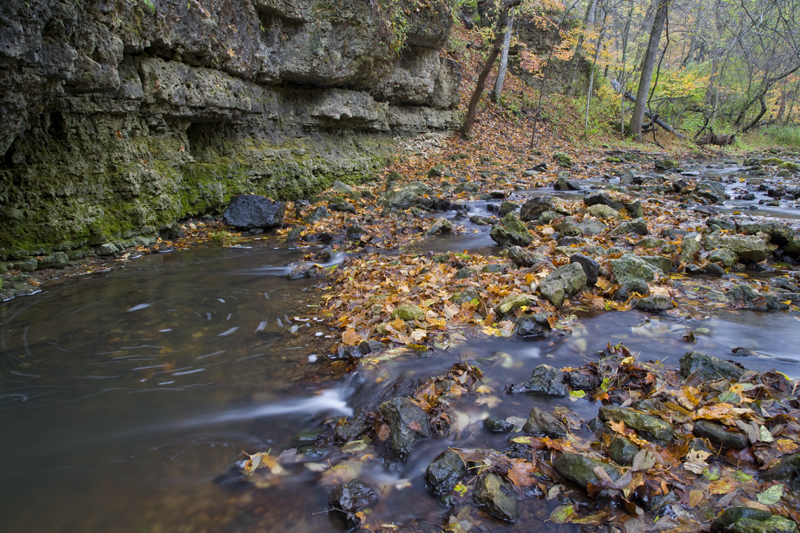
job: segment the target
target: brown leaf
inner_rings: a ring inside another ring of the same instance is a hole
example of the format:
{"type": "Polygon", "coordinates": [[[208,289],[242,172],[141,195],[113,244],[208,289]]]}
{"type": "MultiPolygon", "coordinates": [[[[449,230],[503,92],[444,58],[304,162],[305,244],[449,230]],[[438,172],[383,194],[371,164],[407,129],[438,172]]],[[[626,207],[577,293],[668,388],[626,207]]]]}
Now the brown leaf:
{"type": "Polygon", "coordinates": [[[533,474],[536,470],[535,466],[532,462],[528,462],[521,459],[516,459],[508,470],[507,475],[508,480],[518,487],[527,487],[537,482],[537,478],[533,474]]]}
{"type": "Polygon", "coordinates": [[[345,344],[350,345],[354,345],[358,344],[363,341],[362,337],[356,333],[354,329],[349,329],[344,332],[342,336],[342,340],[345,344]]]}
{"type": "Polygon", "coordinates": [[[718,495],[730,493],[736,489],[735,483],[728,479],[719,479],[711,483],[708,488],[709,493],[718,495]]]}
{"type": "Polygon", "coordinates": [[[691,489],[689,495],[689,502],[688,504],[690,508],[696,507],[704,498],[703,492],[696,489],[691,489]]]}

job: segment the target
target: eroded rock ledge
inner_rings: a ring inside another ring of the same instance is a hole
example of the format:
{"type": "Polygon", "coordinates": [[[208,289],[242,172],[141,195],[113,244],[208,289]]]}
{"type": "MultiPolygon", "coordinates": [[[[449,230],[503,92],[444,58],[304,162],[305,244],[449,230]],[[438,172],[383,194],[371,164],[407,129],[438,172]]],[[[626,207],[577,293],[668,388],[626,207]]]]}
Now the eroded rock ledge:
{"type": "Polygon", "coordinates": [[[219,211],[235,193],[254,192],[283,199],[300,197],[327,187],[334,179],[357,180],[370,176],[387,159],[393,135],[453,127],[460,77],[456,63],[439,55],[453,23],[446,1],[430,2],[407,18],[407,32],[401,53],[387,18],[394,2],[287,0],[223,0],[214,2],[157,0],[150,6],[144,0],[34,1],[8,0],[0,8],[0,151],[0,256],[79,250],[141,235],[154,235],[183,216],[219,211]]]}

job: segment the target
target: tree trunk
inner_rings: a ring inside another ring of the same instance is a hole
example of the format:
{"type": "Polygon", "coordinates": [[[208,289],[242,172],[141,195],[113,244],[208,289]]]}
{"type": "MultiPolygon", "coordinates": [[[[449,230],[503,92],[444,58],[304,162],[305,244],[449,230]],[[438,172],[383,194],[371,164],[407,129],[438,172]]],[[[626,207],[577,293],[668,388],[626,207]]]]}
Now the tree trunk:
{"type": "Polygon", "coordinates": [[[585,113],[585,118],[584,130],[585,132],[588,128],[589,113],[593,90],[595,71],[596,65],[602,45],[603,38],[605,33],[607,17],[608,13],[604,11],[602,27],[599,35],[590,73],[590,77],[587,96],[587,101],[585,113]]]}
{"type": "Polygon", "coordinates": [[[573,88],[577,73],[578,63],[585,39],[585,32],[594,22],[594,13],[597,1],[598,0],[589,0],[584,18],[583,27],[583,31],[580,35],[571,61],[571,72],[569,82],[566,88],[565,95],[570,97],[572,94],[573,88]]]}
{"type": "Polygon", "coordinates": [[[764,94],[761,94],[758,100],[760,104],[760,110],[757,116],[746,126],[741,129],[741,133],[745,133],[750,130],[754,128],[760,121],[767,111],[767,107],[764,94]]]}
{"type": "Polygon", "coordinates": [[[504,36],[503,45],[498,72],[494,88],[491,94],[492,101],[499,101],[502,91],[507,68],[509,51],[513,28],[514,20],[513,14],[512,13],[504,36]]]}
{"type": "Polygon", "coordinates": [[[460,131],[461,136],[465,138],[470,136],[472,128],[474,124],[477,112],[477,107],[484,90],[486,80],[501,50],[505,35],[509,11],[510,9],[519,5],[522,0],[504,0],[497,24],[497,33],[493,47],[480,74],[474,91],[471,97],[464,123],[460,131]]]}
{"type": "Polygon", "coordinates": [[[620,132],[624,137],[625,113],[625,108],[626,100],[624,96],[625,91],[624,89],[627,85],[626,68],[627,52],[630,28],[631,25],[634,3],[631,1],[627,18],[623,33],[622,58],[622,74],[620,79],[620,83],[623,88],[622,93],[620,125],[620,132]]]}
{"type": "Polygon", "coordinates": [[[644,116],[648,98],[653,71],[656,59],[662,32],[667,16],[670,0],[653,0],[654,4],[658,5],[654,19],[647,48],[642,63],[641,76],[636,97],[636,102],[631,119],[630,127],[631,133],[640,143],[642,139],[641,135],[644,116]]]}

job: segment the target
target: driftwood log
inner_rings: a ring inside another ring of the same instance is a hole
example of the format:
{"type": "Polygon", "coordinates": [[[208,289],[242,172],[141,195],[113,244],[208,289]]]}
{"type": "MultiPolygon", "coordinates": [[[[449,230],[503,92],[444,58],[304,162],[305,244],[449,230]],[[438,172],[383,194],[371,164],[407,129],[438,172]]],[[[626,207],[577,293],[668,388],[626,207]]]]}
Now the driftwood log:
{"type": "Polygon", "coordinates": [[[702,137],[696,140],[696,144],[701,145],[707,145],[709,144],[717,146],[725,146],[732,145],[735,141],[735,134],[719,135],[714,134],[713,130],[710,130],[707,134],[702,137]]]}
{"type": "MultiPolygon", "coordinates": [[[[657,114],[653,114],[646,110],[645,112],[645,116],[653,121],[653,123],[657,125],[681,139],[687,139],[684,135],[679,132],[659,118],[657,114]]],[[[636,98],[626,89],[623,93],[623,89],[617,80],[612,79],[611,84],[618,93],[622,93],[626,99],[634,103],[636,102],[636,98]]]]}

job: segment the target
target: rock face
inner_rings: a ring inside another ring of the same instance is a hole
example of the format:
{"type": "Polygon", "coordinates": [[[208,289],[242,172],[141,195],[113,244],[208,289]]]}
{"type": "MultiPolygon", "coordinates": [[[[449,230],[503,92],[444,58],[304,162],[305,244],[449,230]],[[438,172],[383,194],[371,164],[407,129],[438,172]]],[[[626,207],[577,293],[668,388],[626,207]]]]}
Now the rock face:
{"type": "Polygon", "coordinates": [[[325,2],[321,0],[221,0],[199,6],[166,0],[87,2],[5,0],[0,5],[4,31],[0,32],[0,121],[4,126],[0,132],[0,252],[59,244],[64,251],[102,244],[128,232],[149,236],[183,216],[222,211],[234,194],[252,192],[279,200],[295,198],[322,190],[339,178],[352,183],[369,176],[387,160],[394,134],[454,127],[460,77],[456,63],[439,55],[453,22],[447,1],[435,0],[419,6],[414,2],[325,2]],[[403,36],[392,33],[394,11],[402,14],[403,36]]]}
{"type": "Polygon", "coordinates": [[[224,214],[223,219],[226,224],[244,229],[259,228],[272,228],[280,226],[283,220],[286,205],[282,202],[276,202],[259,195],[237,195],[232,200],[224,214]]]}
{"type": "Polygon", "coordinates": [[[501,477],[496,474],[491,473],[479,479],[476,484],[473,498],[476,505],[485,506],[489,514],[506,521],[511,522],[516,521],[518,514],[518,501],[510,484],[501,477]]]}

